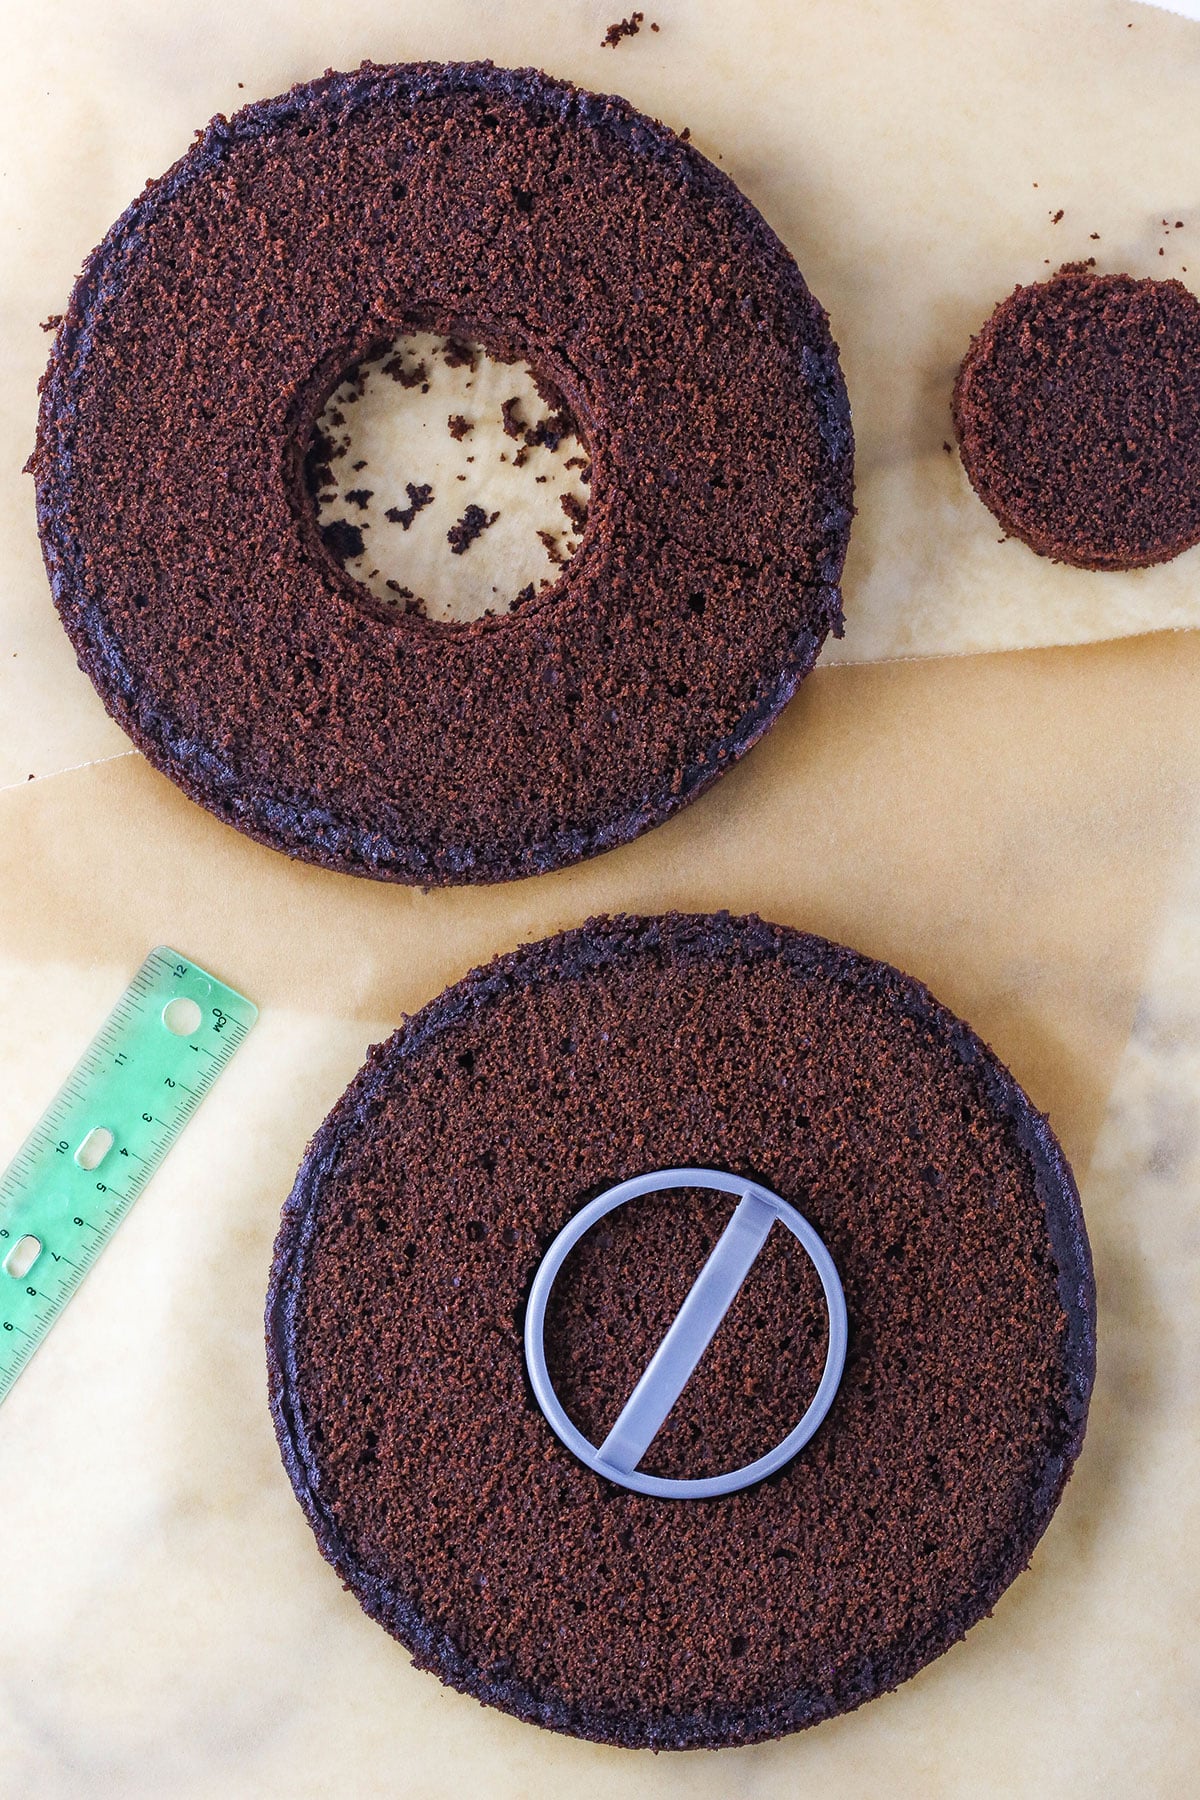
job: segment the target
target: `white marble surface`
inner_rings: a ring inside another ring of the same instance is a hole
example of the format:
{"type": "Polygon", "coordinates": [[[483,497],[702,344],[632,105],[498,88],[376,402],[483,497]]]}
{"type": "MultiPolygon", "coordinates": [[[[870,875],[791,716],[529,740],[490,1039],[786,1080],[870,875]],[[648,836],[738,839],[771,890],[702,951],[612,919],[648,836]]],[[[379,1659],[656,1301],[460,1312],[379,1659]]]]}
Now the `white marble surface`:
{"type": "Polygon", "coordinates": [[[1156,214],[1200,220],[1200,33],[1144,8],[1084,4],[745,5],[736,32],[715,2],[649,8],[663,30],[602,53],[598,40],[619,9],[584,3],[208,7],[115,0],[101,10],[54,4],[5,24],[16,99],[3,122],[3,314],[13,373],[0,416],[0,705],[9,792],[0,795],[0,1159],[7,1157],[150,944],[172,941],[258,1001],[261,1022],[0,1414],[4,1587],[0,1635],[0,1794],[30,1800],[297,1795],[707,1797],[1180,1795],[1200,1765],[1198,1369],[1200,1088],[1200,636],[1192,632],[1064,649],[823,668],[755,753],[698,804],[651,837],[573,871],[493,891],[419,895],[294,866],[215,824],[131,753],[73,667],[40,572],[28,482],[14,474],[31,438],[32,385],[47,345],[33,322],[60,307],[78,261],[149,173],[163,169],[210,112],[362,56],[493,54],[619,88],[718,152],[799,255],[841,338],[858,421],[862,486],[849,586],[848,657],[883,659],[1106,637],[1197,621],[1196,557],[1127,583],[1051,568],[996,536],[940,445],[954,349],[1000,291],[1101,234],[1109,266],[1157,264],[1156,214]],[[1051,1115],[1080,1174],[1101,1288],[1101,1358],[1093,1422],[1076,1478],[1030,1570],[965,1642],[895,1695],[801,1737],[736,1753],[650,1758],[554,1739],[441,1689],[360,1613],[319,1558],[281,1471],[266,1410],[260,1311],[275,1222],[305,1141],[375,1038],[476,961],[601,909],[671,906],[747,908],[836,936],[912,969],[979,1027],[1051,1115]]]}

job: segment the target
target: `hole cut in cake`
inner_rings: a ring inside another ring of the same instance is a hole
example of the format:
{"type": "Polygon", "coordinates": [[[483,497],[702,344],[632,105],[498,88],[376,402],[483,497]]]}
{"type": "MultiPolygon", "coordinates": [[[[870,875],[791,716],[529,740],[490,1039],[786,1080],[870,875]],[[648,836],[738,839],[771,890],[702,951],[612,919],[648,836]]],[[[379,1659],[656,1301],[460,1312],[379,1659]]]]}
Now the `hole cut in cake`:
{"type": "Polygon", "coordinates": [[[521,360],[504,360],[476,342],[426,331],[410,331],[375,346],[338,381],[317,420],[305,460],[305,479],[325,549],[378,601],[441,623],[465,624],[488,615],[503,615],[527,603],[553,584],[580,544],[588,515],[591,456],[581,427],[563,396],[521,360]]]}

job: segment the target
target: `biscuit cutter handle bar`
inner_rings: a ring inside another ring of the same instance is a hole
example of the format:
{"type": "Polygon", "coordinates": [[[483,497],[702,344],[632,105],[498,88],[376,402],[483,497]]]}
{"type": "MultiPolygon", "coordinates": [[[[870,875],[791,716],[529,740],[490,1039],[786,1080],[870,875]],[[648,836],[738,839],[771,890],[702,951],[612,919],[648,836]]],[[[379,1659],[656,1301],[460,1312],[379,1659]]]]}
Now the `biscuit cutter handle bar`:
{"type": "Polygon", "coordinates": [[[741,1288],[764,1245],[777,1213],[752,1191],[745,1192],[677,1314],[599,1450],[599,1462],[626,1474],[635,1469],[667,1418],[741,1288]]]}

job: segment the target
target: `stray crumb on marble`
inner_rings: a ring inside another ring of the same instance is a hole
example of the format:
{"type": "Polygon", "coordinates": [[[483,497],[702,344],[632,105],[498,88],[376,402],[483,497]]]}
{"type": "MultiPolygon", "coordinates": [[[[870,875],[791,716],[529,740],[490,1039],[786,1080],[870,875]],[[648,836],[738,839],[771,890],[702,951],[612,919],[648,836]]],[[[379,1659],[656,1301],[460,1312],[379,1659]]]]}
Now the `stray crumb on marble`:
{"type": "Polygon", "coordinates": [[[447,534],[447,541],[450,545],[452,554],[458,556],[464,554],[475,540],[500,517],[498,510],[488,515],[480,505],[471,503],[462,516],[447,534]]]}
{"type": "MultiPolygon", "coordinates": [[[[639,32],[644,21],[644,13],[636,10],[627,18],[608,25],[601,47],[617,48],[624,39],[636,36],[639,32]]],[[[650,30],[657,32],[658,25],[651,23],[650,30]]]]}

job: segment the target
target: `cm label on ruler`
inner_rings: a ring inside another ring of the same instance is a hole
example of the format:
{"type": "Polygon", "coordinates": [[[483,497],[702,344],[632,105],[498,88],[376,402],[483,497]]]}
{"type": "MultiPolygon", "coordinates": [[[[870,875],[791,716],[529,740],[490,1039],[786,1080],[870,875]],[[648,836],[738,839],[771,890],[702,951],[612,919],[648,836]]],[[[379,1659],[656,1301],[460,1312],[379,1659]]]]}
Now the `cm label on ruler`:
{"type": "Polygon", "coordinates": [[[0,1396],[2,1400],[258,1016],[253,1003],[168,947],[153,950],[0,1180],[0,1396]]]}

